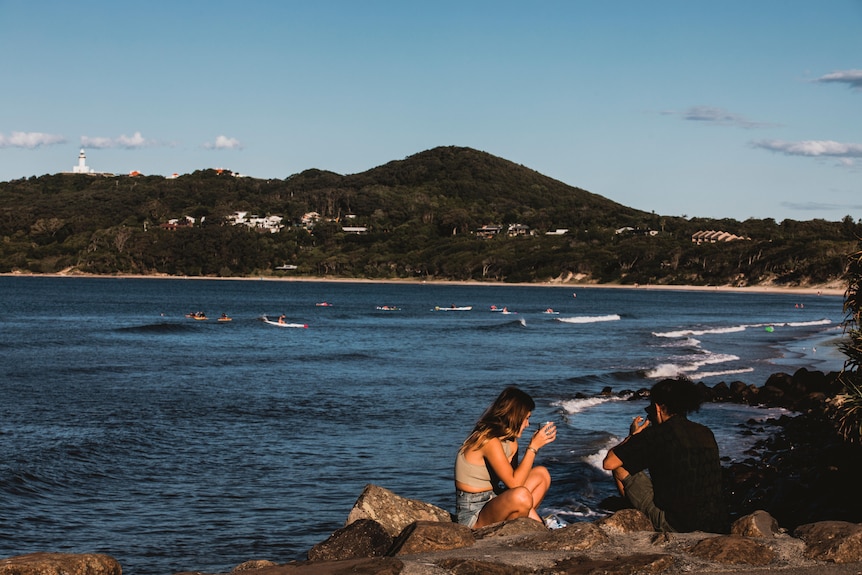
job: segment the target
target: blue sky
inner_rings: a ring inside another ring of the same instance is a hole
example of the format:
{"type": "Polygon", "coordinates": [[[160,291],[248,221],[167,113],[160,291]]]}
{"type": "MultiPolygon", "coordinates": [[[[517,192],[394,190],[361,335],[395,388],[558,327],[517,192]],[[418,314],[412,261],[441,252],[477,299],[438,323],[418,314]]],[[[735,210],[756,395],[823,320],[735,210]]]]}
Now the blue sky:
{"type": "Polygon", "coordinates": [[[81,147],[85,147],[89,166],[99,171],[169,175],[220,166],[253,177],[282,179],[311,167],[350,175],[439,146],[465,146],[488,152],[628,206],[665,215],[724,218],[862,219],[862,0],[589,1],[353,0],[187,0],[132,2],[97,0],[0,0],[0,181],[72,170],[81,147]]]}

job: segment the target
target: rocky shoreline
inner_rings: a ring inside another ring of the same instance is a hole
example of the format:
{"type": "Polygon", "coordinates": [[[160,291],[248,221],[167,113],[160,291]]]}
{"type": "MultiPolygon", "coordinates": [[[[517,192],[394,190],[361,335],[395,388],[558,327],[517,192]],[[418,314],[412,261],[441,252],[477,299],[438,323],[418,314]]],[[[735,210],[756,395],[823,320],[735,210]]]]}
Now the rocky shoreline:
{"type": "MultiPolygon", "coordinates": [[[[754,445],[743,462],[725,462],[725,496],[734,521],[730,534],[686,533],[656,534],[645,516],[621,505],[611,516],[550,531],[535,521],[523,519],[497,524],[475,531],[452,522],[449,512],[424,502],[406,499],[380,486],[369,485],[358,498],[343,527],[308,551],[308,560],[278,564],[263,558],[252,558],[230,572],[253,571],[253,575],[362,574],[440,575],[503,574],[762,573],[782,572],[791,575],[837,575],[862,573],[862,501],[852,493],[862,470],[862,447],[845,443],[837,435],[827,413],[827,401],[842,391],[836,375],[802,369],[792,374],[776,373],[761,388],[739,382],[701,387],[708,401],[783,407],[797,414],[763,422],[749,421],[742,434],[769,427],[769,438],[754,445]]],[[[45,553],[0,559],[0,575],[122,575],[120,563],[107,555],[45,553]]],[[[618,392],[641,398],[647,390],[618,392]]],[[[615,501],[606,501],[606,509],[613,510],[615,501]]]]}

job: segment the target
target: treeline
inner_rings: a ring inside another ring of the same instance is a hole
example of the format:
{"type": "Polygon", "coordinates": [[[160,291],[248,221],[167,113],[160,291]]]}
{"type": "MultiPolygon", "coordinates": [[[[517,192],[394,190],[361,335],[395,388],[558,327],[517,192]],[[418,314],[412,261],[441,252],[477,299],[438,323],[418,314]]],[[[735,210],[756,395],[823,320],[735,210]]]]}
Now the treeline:
{"type": "Polygon", "coordinates": [[[152,176],[116,177],[58,174],[0,183],[0,272],[54,273],[71,268],[89,274],[161,274],[199,276],[306,275],[357,278],[407,278],[536,282],[558,278],[584,282],[642,284],[745,285],[768,283],[787,285],[823,284],[846,277],[848,258],[862,232],[862,225],[848,216],[839,222],[710,219],[664,216],[636,210],[485,153],[467,148],[437,148],[357,174],[347,176],[312,169],[279,181],[236,177],[225,171],[203,170],[174,179],[152,176]],[[276,234],[228,224],[226,217],[236,211],[283,216],[285,227],[276,234]],[[749,239],[731,242],[694,244],[692,233],[716,229],[749,239]],[[187,215],[196,223],[170,232],[159,225],[187,215]],[[492,238],[479,238],[474,232],[485,225],[501,225],[503,232],[492,238]],[[505,232],[509,224],[527,225],[535,235],[508,237],[505,232]],[[311,228],[302,224],[302,215],[316,211],[321,217],[311,228]],[[365,234],[344,233],[344,226],[365,227],[365,234]],[[285,264],[296,265],[296,270],[279,271],[274,268],[285,264]],[[565,235],[545,235],[565,228],[565,235]]]}

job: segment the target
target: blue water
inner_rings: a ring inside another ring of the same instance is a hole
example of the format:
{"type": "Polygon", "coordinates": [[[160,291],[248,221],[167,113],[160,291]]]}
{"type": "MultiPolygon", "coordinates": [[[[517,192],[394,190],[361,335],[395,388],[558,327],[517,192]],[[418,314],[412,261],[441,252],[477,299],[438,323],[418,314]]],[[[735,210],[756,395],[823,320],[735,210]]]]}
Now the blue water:
{"type": "MultiPolygon", "coordinates": [[[[534,424],[551,418],[559,423],[558,441],[539,453],[555,479],[543,508],[573,522],[603,514],[598,502],[614,492],[612,482],[598,465],[605,450],[626,433],[631,417],[644,408],[639,402],[586,398],[609,386],[618,391],[650,386],[657,378],[683,373],[708,385],[739,380],[761,386],[770,374],[805,367],[827,371],[840,369],[844,358],[833,347],[841,335],[842,297],[810,295],[549,287],[151,279],[0,277],[0,558],[40,551],[108,553],[131,575],[163,575],[188,570],[224,572],[249,559],[294,560],[341,526],[365,485],[373,483],[453,511],[452,465],[455,451],[485,407],[506,384],[519,385],[537,400],[534,424]],[[259,319],[284,313],[288,322],[308,325],[308,329],[271,327],[259,319]],[[434,311],[435,306],[473,306],[471,311],[434,311]],[[201,310],[209,315],[207,322],[186,318],[184,314],[201,310]],[[234,318],[228,323],[214,321],[223,312],[234,318]],[[510,314],[489,311],[491,306],[508,307],[510,314]],[[551,306],[559,315],[541,313],[551,306]]],[[[724,456],[737,460],[756,437],[740,434],[740,422],[781,412],[726,405],[706,405],[694,418],[714,428],[724,456]]]]}

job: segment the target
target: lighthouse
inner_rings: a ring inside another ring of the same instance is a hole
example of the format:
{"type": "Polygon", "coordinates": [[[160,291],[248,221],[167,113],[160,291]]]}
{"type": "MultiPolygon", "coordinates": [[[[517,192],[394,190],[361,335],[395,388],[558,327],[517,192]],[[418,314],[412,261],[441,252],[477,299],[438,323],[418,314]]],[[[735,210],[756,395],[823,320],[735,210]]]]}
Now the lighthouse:
{"type": "Polygon", "coordinates": [[[77,166],[73,166],[72,172],[76,174],[90,174],[94,171],[86,165],[86,155],[84,149],[82,148],[79,153],[77,166]]]}

